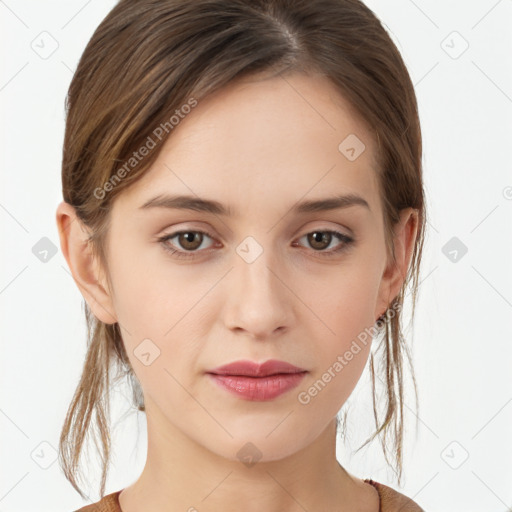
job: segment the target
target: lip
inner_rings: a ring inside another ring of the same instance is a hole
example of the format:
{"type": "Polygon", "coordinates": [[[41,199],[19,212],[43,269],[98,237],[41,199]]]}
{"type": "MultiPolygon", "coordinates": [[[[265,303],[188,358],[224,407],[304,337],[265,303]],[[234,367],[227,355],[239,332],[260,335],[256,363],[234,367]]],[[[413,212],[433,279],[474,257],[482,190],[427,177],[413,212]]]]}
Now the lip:
{"type": "Polygon", "coordinates": [[[233,362],[219,367],[209,371],[206,373],[213,373],[219,375],[232,375],[256,377],[264,377],[277,374],[287,374],[304,372],[307,371],[284,361],[272,359],[260,364],[249,360],[242,360],[233,362]]]}
{"type": "Polygon", "coordinates": [[[256,401],[267,401],[276,398],[297,386],[304,377],[308,371],[283,361],[275,360],[269,360],[261,364],[246,360],[227,364],[206,372],[218,385],[242,399],[256,401]]]}

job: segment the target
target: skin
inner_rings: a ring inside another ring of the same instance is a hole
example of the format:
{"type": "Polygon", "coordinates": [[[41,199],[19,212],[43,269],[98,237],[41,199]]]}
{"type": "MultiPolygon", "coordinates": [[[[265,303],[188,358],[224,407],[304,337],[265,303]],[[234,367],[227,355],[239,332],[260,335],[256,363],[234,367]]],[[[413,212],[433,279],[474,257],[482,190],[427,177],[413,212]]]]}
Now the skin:
{"type": "Polygon", "coordinates": [[[400,290],[409,265],[417,231],[416,211],[404,210],[395,232],[396,266],[386,254],[383,219],[374,159],[375,144],[369,130],[325,77],[293,74],[270,79],[244,78],[201,101],[173,130],[155,164],[141,180],[121,193],[114,202],[107,242],[108,268],[104,268],[91,254],[85,241],[87,232],[69,204],[61,203],[56,211],[61,247],[76,283],[97,318],[106,323],[120,322],[128,356],[144,391],[148,431],[148,458],[140,478],[119,495],[123,512],[192,510],[229,512],[242,509],[249,511],[378,511],[378,491],[346,471],[336,459],[335,416],[355,388],[370,353],[371,339],[308,404],[299,403],[298,394],[316,382],[351,345],[357,335],[373,325],[400,290]],[[241,358],[261,362],[271,359],[284,360],[309,371],[299,386],[269,402],[246,401],[218,387],[204,372],[241,358]],[[160,208],[138,209],[145,201],[163,192],[194,195],[219,201],[238,213],[231,218],[204,212],[160,208]],[[290,214],[295,202],[352,192],[363,197],[370,205],[312,213],[290,214]],[[162,243],[157,238],[181,230],[205,230],[212,233],[194,246],[196,259],[179,259],[164,250],[164,245],[186,252],[186,240],[177,237],[162,243]],[[334,228],[356,240],[331,258],[321,255],[344,244],[334,236],[322,245],[305,234],[334,228]],[[352,162],[337,149],[347,134],[356,134],[367,148],[352,162]],[[264,252],[249,264],[235,250],[247,236],[253,237],[264,252]],[[150,365],[144,365],[133,352],[147,338],[161,353],[150,365]],[[249,441],[261,452],[261,459],[250,468],[241,463],[236,453],[249,441]]]}

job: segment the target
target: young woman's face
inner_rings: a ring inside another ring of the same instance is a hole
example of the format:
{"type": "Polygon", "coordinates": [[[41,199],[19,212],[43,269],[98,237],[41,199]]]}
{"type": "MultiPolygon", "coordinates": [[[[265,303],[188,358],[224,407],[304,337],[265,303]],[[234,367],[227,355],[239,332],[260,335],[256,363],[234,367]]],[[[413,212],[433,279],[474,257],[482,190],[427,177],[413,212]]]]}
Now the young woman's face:
{"type": "Polygon", "coordinates": [[[374,159],[375,143],[348,105],[324,78],[296,74],[267,80],[246,79],[198,103],[173,130],[154,166],[142,179],[115,199],[106,246],[111,283],[111,306],[120,325],[128,356],[144,391],[150,436],[171,439],[181,436],[232,460],[244,455],[273,461],[306,447],[326,429],[353,390],[365,366],[372,340],[362,333],[373,326],[390,301],[383,221],[374,159]],[[299,375],[258,378],[214,377],[209,373],[220,366],[242,360],[260,363],[270,360],[284,361],[305,371],[299,375]],[[350,194],[361,199],[333,208],[301,208],[303,203],[339,198],[350,194]],[[186,201],[165,202],[165,197],[188,196],[194,208],[180,208],[186,201]],[[201,201],[215,201],[215,211],[200,205],[201,201]],[[161,205],[142,207],[156,197],[161,205]]]}

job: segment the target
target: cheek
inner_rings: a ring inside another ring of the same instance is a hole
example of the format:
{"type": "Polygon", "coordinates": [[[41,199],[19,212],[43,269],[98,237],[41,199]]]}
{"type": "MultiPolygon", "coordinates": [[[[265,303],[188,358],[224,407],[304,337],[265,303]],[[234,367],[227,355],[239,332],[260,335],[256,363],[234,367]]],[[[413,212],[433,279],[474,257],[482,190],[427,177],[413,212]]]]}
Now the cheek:
{"type": "Polygon", "coordinates": [[[159,379],[171,378],[165,369],[182,380],[190,377],[184,374],[184,368],[194,364],[202,337],[201,331],[202,323],[197,321],[198,312],[202,310],[209,301],[204,299],[211,287],[211,279],[197,277],[193,279],[183,271],[183,267],[167,264],[164,257],[160,255],[158,265],[154,260],[153,250],[136,254],[128,248],[112,253],[112,262],[111,275],[114,288],[113,305],[120,324],[123,340],[132,365],[143,386],[152,386],[152,381],[157,387],[159,379]]]}
{"type": "Polygon", "coordinates": [[[166,259],[165,251],[155,242],[144,246],[142,242],[127,240],[122,248],[120,244],[115,244],[111,256],[112,263],[111,274],[114,288],[113,301],[115,310],[120,322],[125,324],[127,330],[136,332],[137,336],[162,338],[207,291],[202,279],[190,279],[180,266],[174,264],[166,259]]]}
{"type": "MultiPolygon", "coordinates": [[[[322,397],[319,401],[327,401],[334,405],[334,411],[348,398],[364,370],[370,351],[375,320],[373,316],[374,312],[378,283],[371,273],[352,267],[351,271],[332,281],[328,288],[324,288],[322,293],[317,290],[310,303],[321,320],[321,327],[317,330],[318,342],[316,349],[316,367],[308,385],[318,382],[317,389],[322,391],[322,397]]],[[[315,395],[315,390],[311,388],[311,393],[315,395]]]]}
{"type": "Polygon", "coordinates": [[[379,283],[375,271],[360,264],[348,266],[330,276],[321,286],[311,287],[307,297],[312,310],[323,323],[326,328],[324,329],[329,346],[339,346],[358,334],[362,330],[374,324],[374,311],[379,283]]]}

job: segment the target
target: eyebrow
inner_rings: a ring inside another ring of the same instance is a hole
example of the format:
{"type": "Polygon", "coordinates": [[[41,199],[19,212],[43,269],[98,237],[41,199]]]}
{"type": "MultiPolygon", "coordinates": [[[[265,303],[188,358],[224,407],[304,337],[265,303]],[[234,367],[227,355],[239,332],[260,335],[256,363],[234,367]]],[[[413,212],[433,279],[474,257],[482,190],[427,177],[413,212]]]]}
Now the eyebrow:
{"type": "MultiPolygon", "coordinates": [[[[139,209],[161,208],[190,210],[215,214],[225,216],[232,216],[236,213],[230,208],[217,201],[208,199],[185,195],[169,196],[171,195],[158,195],[146,201],[139,209]]],[[[341,195],[320,199],[304,201],[295,205],[290,212],[297,214],[327,211],[346,208],[356,206],[361,206],[371,211],[369,204],[363,197],[350,193],[351,194],[341,195]]]]}

